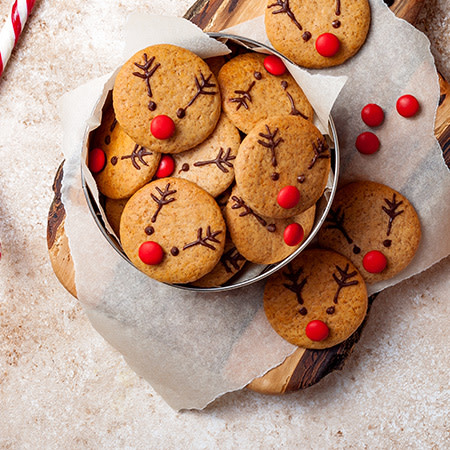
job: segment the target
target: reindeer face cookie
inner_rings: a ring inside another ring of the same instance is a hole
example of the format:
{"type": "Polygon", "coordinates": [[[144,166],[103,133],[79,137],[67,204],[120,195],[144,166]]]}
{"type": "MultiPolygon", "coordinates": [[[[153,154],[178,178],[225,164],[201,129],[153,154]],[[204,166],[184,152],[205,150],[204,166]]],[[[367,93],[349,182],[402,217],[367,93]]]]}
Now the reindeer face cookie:
{"type": "Polygon", "coordinates": [[[157,169],[160,159],[160,154],[151,151],[144,147],[137,145],[124,131],[115,118],[113,109],[111,108],[104,113],[101,126],[95,132],[91,147],[101,149],[105,155],[106,162],[102,170],[94,175],[99,191],[109,198],[116,199],[128,198],[141,187],[151,180],[157,169]]]}
{"type": "Polygon", "coordinates": [[[384,185],[367,181],[361,181],[348,184],[337,191],[332,207],[328,216],[318,235],[320,246],[332,249],[344,255],[352,261],[365,279],[367,283],[372,283],[390,278],[405,268],[412,259],[419,245],[421,234],[420,222],[415,210],[409,201],[398,192],[384,185]]]}
{"type": "Polygon", "coordinates": [[[139,51],[123,65],[116,78],[113,93],[113,104],[117,119],[128,135],[137,143],[154,151],[164,153],[178,153],[193,147],[205,140],[213,130],[220,116],[221,98],[217,82],[208,65],[200,58],[188,50],[171,45],[155,45],[139,51]]]}
{"type": "Polygon", "coordinates": [[[324,137],[312,123],[299,117],[291,116],[273,116],[258,123],[246,137],[241,144],[235,164],[236,183],[245,202],[259,214],[266,217],[281,218],[291,217],[308,209],[315,204],[322,194],[325,187],[330,169],[330,151],[324,137]]]}
{"type": "Polygon", "coordinates": [[[265,69],[264,62],[267,55],[255,53],[248,53],[237,56],[225,64],[221,69],[218,76],[222,97],[222,107],[229,119],[244,133],[248,133],[257,122],[270,116],[284,114],[298,116],[313,121],[313,110],[302,90],[287,71],[281,75],[273,75],[265,69]]]}
{"type": "Polygon", "coordinates": [[[226,234],[225,224],[220,208],[211,196],[192,182],[176,178],[165,178],[149,183],[133,195],[127,203],[122,214],[120,225],[121,246],[129,258],[138,269],[157,280],[170,283],[186,283],[195,281],[211,271],[218,262],[223,252],[226,234]]]}
{"type": "Polygon", "coordinates": [[[265,24],[268,37],[274,47],[298,65],[309,68],[322,68],[334,66],[341,64],[355,54],[364,43],[370,26],[370,8],[368,0],[268,0],[265,12],[265,24]]]}
{"type": "Polygon", "coordinates": [[[363,279],[351,262],[344,257],[332,251],[314,249],[302,252],[297,258],[268,279],[264,293],[264,309],[268,320],[277,333],[292,344],[305,348],[320,349],[331,347],[343,341],[356,331],[362,322],[366,314],[368,303],[367,291],[363,279]]]}

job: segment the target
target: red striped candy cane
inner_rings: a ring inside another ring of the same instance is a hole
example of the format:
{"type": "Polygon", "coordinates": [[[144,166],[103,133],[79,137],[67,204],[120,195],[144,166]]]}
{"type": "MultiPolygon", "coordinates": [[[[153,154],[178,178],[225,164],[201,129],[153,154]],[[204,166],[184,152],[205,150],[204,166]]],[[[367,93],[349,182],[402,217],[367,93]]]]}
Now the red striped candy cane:
{"type": "Polygon", "coordinates": [[[0,32],[0,76],[1,76],[5,67],[16,44],[35,3],[35,0],[16,0],[12,6],[10,15],[5,25],[0,32]]]}

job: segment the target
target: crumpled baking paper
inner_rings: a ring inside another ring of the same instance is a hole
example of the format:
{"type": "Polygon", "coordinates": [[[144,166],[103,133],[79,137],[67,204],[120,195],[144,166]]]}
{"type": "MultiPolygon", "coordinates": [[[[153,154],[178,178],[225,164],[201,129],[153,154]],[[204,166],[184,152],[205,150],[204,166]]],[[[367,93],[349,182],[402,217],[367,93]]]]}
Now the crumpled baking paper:
{"type": "MultiPolygon", "coordinates": [[[[262,306],[263,283],[224,293],[211,295],[178,290],[150,279],[122,259],[101,234],[87,207],[80,181],[81,156],[86,150],[86,135],[99,124],[101,107],[111,86],[114,73],[81,87],[64,97],[61,103],[61,113],[64,129],[64,151],[66,158],[62,188],[62,198],[66,211],[65,228],[74,262],[78,297],[93,325],[107,341],[123,354],[130,366],[148,381],[170,406],[176,409],[202,408],[224,393],[242,388],[250,381],[283,361],[295,348],[277,335],[266,321],[262,306]]],[[[434,113],[439,95],[436,73],[426,38],[407,23],[397,19],[379,2],[371,1],[373,20],[368,40],[360,53],[341,67],[321,72],[305,72],[305,78],[323,82],[322,76],[350,76],[333,109],[333,114],[344,149],[342,180],[367,179],[386,183],[405,194],[418,210],[423,225],[423,241],[413,264],[395,279],[385,284],[370,288],[374,292],[423,270],[449,253],[449,242],[442,239],[449,216],[449,207],[445,201],[449,191],[449,176],[443,162],[440,149],[433,135],[434,113]],[[356,153],[353,146],[355,136],[366,129],[358,117],[361,107],[370,102],[380,103],[386,113],[385,123],[377,132],[382,144],[381,152],[369,158],[356,153]],[[410,121],[395,116],[395,99],[405,92],[413,93],[421,103],[421,114],[410,121]]],[[[174,43],[193,49],[203,58],[227,50],[219,48],[193,25],[181,19],[169,18],[136,17],[130,21],[135,37],[145,40],[128,46],[129,56],[136,50],[152,43],[152,31],[160,42],[174,43]],[[173,41],[179,34],[158,34],[159,27],[181,31],[188,41],[173,41]],[[149,34],[138,31],[139,21],[149,34]],[[170,27],[165,27],[165,20],[171,20],[170,27]]],[[[308,94],[320,96],[322,90],[302,86],[308,94]]],[[[336,92],[342,88],[342,78],[336,78],[336,92]]],[[[256,28],[254,23],[246,36],[250,37],[256,28]]],[[[334,79],[329,78],[326,83],[327,89],[334,79]]]]}

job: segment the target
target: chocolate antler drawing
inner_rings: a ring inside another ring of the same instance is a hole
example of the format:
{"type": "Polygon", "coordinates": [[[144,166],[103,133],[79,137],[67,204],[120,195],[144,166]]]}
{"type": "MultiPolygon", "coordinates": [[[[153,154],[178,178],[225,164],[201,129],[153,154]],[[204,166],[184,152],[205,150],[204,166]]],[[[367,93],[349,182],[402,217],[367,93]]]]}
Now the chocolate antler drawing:
{"type": "Polygon", "coordinates": [[[239,110],[242,105],[246,108],[244,109],[249,109],[247,102],[248,100],[251,104],[252,103],[252,99],[250,93],[251,89],[252,89],[256,82],[254,80],[249,86],[247,90],[246,91],[240,90],[235,90],[234,93],[240,95],[240,97],[232,98],[229,99],[229,102],[233,102],[238,104],[235,110],[239,110]]]}
{"type": "Polygon", "coordinates": [[[341,9],[340,11],[341,5],[341,4],[340,0],[336,0],[336,4],[335,15],[339,16],[341,13],[341,9]]]}
{"type": "Polygon", "coordinates": [[[207,242],[220,243],[220,241],[215,237],[223,232],[221,231],[211,232],[211,226],[207,226],[206,236],[203,237],[203,229],[199,227],[197,234],[197,240],[185,245],[182,250],[198,245],[204,246],[210,249],[215,250],[217,249],[211,244],[207,242]]]}
{"type": "Polygon", "coordinates": [[[338,302],[338,297],[340,292],[342,288],[351,286],[359,284],[358,280],[355,280],[347,282],[350,278],[352,278],[358,274],[356,270],[350,273],[348,273],[349,268],[349,264],[347,262],[345,269],[340,268],[339,266],[335,266],[338,272],[339,272],[340,278],[333,272],[333,278],[338,285],[337,290],[333,299],[333,301],[336,305],[338,302]]]}
{"type": "Polygon", "coordinates": [[[267,140],[267,142],[262,140],[258,140],[257,142],[261,145],[266,148],[268,148],[271,150],[272,158],[272,163],[273,167],[277,167],[277,163],[275,149],[283,140],[282,138],[277,138],[279,139],[275,140],[276,135],[278,132],[278,128],[275,129],[273,133],[271,132],[269,126],[265,125],[268,134],[260,133],[259,132],[259,136],[267,140]]]}
{"type": "Polygon", "coordinates": [[[336,229],[340,231],[349,244],[353,244],[353,241],[348,234],[343,225],[345,216],[343,211],[341,215],[341,207],[339,207],[335,210],[331,209],[330,210],[329,214],[325,220],[325,222],[329,222],[331,224],[326,226],[326,229],[336,229]]]}
{"type": "Polygon", "coordinates": [[[303,305],[304,301],[302,297],[301,293],[307,281],[308,276],[299,282],[299,279],[303,272],[303,267],[299,267],[299,270],[294,271],[292,264],[288,263],[287,267],[289,272],[283,272],[283,275],[292,283],[290,284],[284,283],[283,286],[296,294],[297,300],[300,305],[303,305]]]}
{"type": "Polygon", "coordinates": [[[394,193],[391,201],[385,198],[384,200],[388,206],[390,208],[389,209],[384,206],[382,206],[382,210],[389,216],[389,220],[387,230],[387,236],[389,236],[391,231],[392,225],[395,218],[399,215],[404,212],[404,210],[398,211],[396,211],[398,207],[402,204],[403,204],[403,201],[397,202],[396,201],[396,194],[394,193]]]}
{"type": "Polygon", "coordinates": [[[281,8],[277,10],[272,12],[272,14],[278,14],[283,13],[287,14],[287,15],[299,30],[300,30],[304,29],[302,27],[295,17],[295,16],[290,8],[289,4],[289,0],[278,0],[274,3],[270,5],[268,5],[268,8],[276,7],[278,6],[281,8]]]}
{"type": "Polygon", "coordinates": [[[151,219],[151,222],[154,223],[155,222],[160,211],[163,206],[176,200],[175,198],[167,198],[171,195],[177,192],[176,190],[169,190],[170,188],[170,183],[168,183],[163,191],[157,187],[155,187],[155,188],[159,194],[160,194],[161,198],[156,197],[154,194],[151,194],[151,198],[158,204],[158,207],[156,211],[151,219]]]}
{"type": "Polygon", "coordinates": [[[211,73],[206,79],[202,72],[200,72],[200,81],[196,75],[195,78],[195,83],[197,90],[195,94],[192,98],[184,108],[179,108],[177,111],[177,117],[182,119],[185,115],[187,107],[188,108],[195,102],[200,95],[216,95],[218,91],[210,90],[206,90],[208,89],[216,87],[216,84],[210,82],[212,75],[211,73]]]}
{"type": "MultiPolygon", "coordinates": [[[[147,93],[148,97],[152,98],[152,91],[150,81],[150,79],[158,68],[160,67],[160,63],[158,63],[152,67],[154,60],[155,62],[155,57],[151,57],[148,61],[148,57],[146,53],[142,56],[144,57],[144,64],[140,64],[135,62],[134,65],[143,71],[143,73],[137,72],[133,72],[133,75],[143,79],[145,81],[147,88],[147,93]]],[[[149,109],[153,110],[157,107],[153,102],[149,102],[149,109]]]]}
{"type": "Polygon", "coordinates": [[[237,209],[244,208],[244,212],[243,210],[238,216],[243,217],[250,214],[254,216],[261,225],[265,227],[268,223],[261,217],[254,212],[253,209],[246,205],[242,198],[240,198],[236,196],[232,196],[231,198],[236,203],[231,206],[232,209],[237,209]]]}
{"type": "Polygon", "coordinates": [[[224,267],[227,273],[231,273],[233,269],[229,266],[232,266],[235,270],[239,270],[240,268],[239,261],[245,261],[245,258],[237,251],[236,247],[232,247],[232,248],[223,254],[220,260],[224,267]]]}
{"type": "Polygon", "coordinates": [[[319,138],[317,138],[317,142],[312,144],[314,153],[314,156],[309,165],[308,168],[310,170],[312,169],[318,159],[326,159],[330,158],[330,154],[329,153],[325,154],[325,153],[328,149],[326,142],[319,138]]]}
{"type": "Polygon", "coordinates": [[[202,161],[195,162],[193,165],[197,167],[212,164],[216,164],[219,169],[224,173],[228,173],[230,171],[223,165],[225,165],[231,168],[233,167],[233,164],[228,161],[233,160],[237,157],[230,155],[231,149],[232,148],[228,148],[224,155],[224,149],[221,147],[219,152],[216,158],[212,160],[202,161]]]}
{"type": "Polygon", "coordinates": [[[292,96],[287,90],[288,86],[288,82],[284,80],[281,83],[281,85],[285,91],[288,98],[291,106],[291,110],[290,115],[299,116],[300,116],[305,119],[308,119],[308,117],[302,113],[296,108],[294,100],[292,96]]]}
{"type": "Polygon", "coordinates": [[[138,161],[144,165],[149,166],[143,158],[144,156],[148,156],[154,154],[145,148],[136,144],[133,151],[130,155],[126,155],[121,157],[121,160],[130,159],[131,159],[132,165],[138,170],[142,169],[141,168],[141,167],[138,162],[138,161]]]}

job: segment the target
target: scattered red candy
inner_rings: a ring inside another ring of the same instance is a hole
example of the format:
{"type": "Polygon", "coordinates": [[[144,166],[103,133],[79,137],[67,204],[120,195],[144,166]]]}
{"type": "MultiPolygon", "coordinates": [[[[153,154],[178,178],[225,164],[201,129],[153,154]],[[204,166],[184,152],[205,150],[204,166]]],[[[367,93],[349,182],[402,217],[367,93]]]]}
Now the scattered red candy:
{"type": "Polygon", "coordinates": [[[419,108],[419,103],[417,99],[413,96],[408,94],[409,95],[404,95],[400,97],[397,101],[396,106],[398,113],[402,116],[408,118],[414,116],[418,112],[419,108]]]}
{"type": "Polygon", "coordinates": [[[376,127],[382,124],[384,117],[384,113],[382,109],[379,105],[372,103],[365,105],[361,112],[361,117],[365,124],[371,127],[376,127]]]}
{"type": "Polygon", "coordinates": [[[386,268],[387,264],[387,260],[384,254],[377,250],[373,250],[366,253],[363,259],[363,266],[367,272],[372,273],[380,273],[386,268]]]}
{"type": "Polygon", "coordinates": [[[339,50],[340,46],[340,42],[338,38],[334,34],[330,33],[323,33],[317,37],[315,44],[316,49],[318,53],[322,56],[327,57],[331,57],[335,55],[339,50]]]}
{"type": "Polygon", "coordinates": [[[301,225],[297,223],[293,223],[288,225],[285,229],[283,234],[284,242],[289,246],[295,246],[297,245],[303,240],[304,236],[304,231],[301,225]]]}
{"type": "Polygon", "coordinates": [[[105,153],[102,149],[98,148],[93,148],[89,153],[88,162],[88,166],[92,173],[97,173],[101,171],[105,167],[106,161],[106,157],[105,153]]]}
{"type": "Polygon", "coordinates": [[[278,56],[274,55],[269,55],[264,58],[264,59],[263,63],[266,70],[271,74],[276,76],[280,76],[286,72],[286,67],[283,61],[278,56]]]}
{"type": "Polygon", "coordinates": [[[307,337],[314,341],[321,341],[327,338],[329,334],[329,328],[325,323],[320,320],[313,320],[307,324],[305,331],[307,337]]]}
{"type": "Polygon", "coordinates": [[[298,203],[300,199],[300,191],[294,186],[288,185],[290,186],[286,186],[280,190],[277,196],[277,202],[281,207],[285,209],[289,209],[295,207],[298,203]]]}
{"type": "Polygon", "coordinates": [[[175,163],[173,158],[169,155],[163,155],[160,161],[159,166],[156,173],[156,177],[158,178],[162,178],[171,176],[173,172],[175,167],[175,163]]]}
{"type": "Polygon", "coordinates": [[[153,118],[150,125],[150,130],[153,136],[158,139],[162,140],[170,138],[174,134],[175,130],[175,125],[172,119],[166,115],[158,115],[153,118]]]}
{"type": "Polygon", "coordinates": [[[138,253],[139,257],[144,264],[151,265],[156,265],[162,262],[164,254],[162,247],[157,243],[153,241],[147,241],[142,243],[139,249],[138,253]]]}
{"type": "Polygon", "coordinates": [[[378,138],[374,133],[370,132],[362,132],[357,138],[355,144],[356,147],[359,152],[365,154],[372,154],[378,151],[380,146],[380,142],[378,138]]]}

